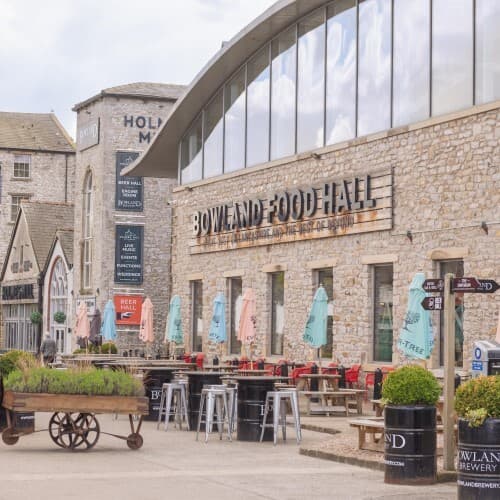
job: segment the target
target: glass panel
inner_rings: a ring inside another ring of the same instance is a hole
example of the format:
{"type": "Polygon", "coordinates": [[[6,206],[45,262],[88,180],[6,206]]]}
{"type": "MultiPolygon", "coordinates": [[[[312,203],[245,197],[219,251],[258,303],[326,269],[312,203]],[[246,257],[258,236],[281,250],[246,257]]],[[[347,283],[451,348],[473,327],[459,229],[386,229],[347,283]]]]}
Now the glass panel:
{"type": "Polygon", "coordinates": [[[237,338],[240,317],[242,304],[242,278],[233,278],[229,280],[230,302],[230,354],[241,354],[241,343],[237,338]]]}
{"type": "MultiPolygon", "coordinates": [[[[464,306],[464,293],[454,293],[455,299],[455,366],[462,367],[463,365],[463,349],[464,335],[463,328],[464,306]]],[[[457,277],[464,277],[464,268],[463,261],[446,261],[440,262],[440,277],[443,278],[448,273],[452,273],[457,277]]],[[[441,312],[440,317],[440,364],[444,366],[444,316],[441,312]]]]}
{"type": "Polygon", "coordinates": [[[203,348],[203,296],[202,281],[192,281],[192,315],[192,339],[193,351],[197,352],[201,352],[203,348]]]}
{"type": "Polygon", "coordinates": [[[245,69],[243,68],[235,77],[234,79],[225,86],[225,138],[224,145],[225,149],[224,164],[224,172],[229,172],[244,168],[245,158],[245,69]]]}
{"type": "Polygon", "coordinates": [[[479,104],[495,100],[500,98],[500,59],[499,55],[500,41],[500,2],[497,0],[476,0],[476,103],[479,104]]]}
{"type": "Polygon", "coordinates": [[[202,179],[202,117],[200,115],[184,138],[181,143],[181,182],[183,184],[196,181],[202,179]]]}
{"type": "Polygon", "coordinates": [[[222,174],[223,154],[223,130],[222,109],[223,95],[221,90],[206,108],[204,114],[204,178],[208,178],[217,175],[222,174]]]}
{"type": "Polygon", "coordinates": [[[298,69],[297,128],[297,150],[301,152],[321,147],[324,143],[324,84],[325,62],[325,11],[321,9],[299,23],[298,58],[298,69]]]}
{"type": "Polygon", "coordinates": [[[294,154],[295,150],[295,123],[296,81],[296,30],[295,25],[272,42],[272,63],[271,128],[271,159],[281,158],[294,154]]]}
{"type": "Polygon", "coordinates": [[[390,127],[391,87],[391,0],[362,0],[359,5],[359,65],[358,88],[358,135],[363,135],[391,128],[390,127]]]}
{"type": "Polygon", "coordinates": [[[430,113],[430,90],[429,86],[430,70],[430,3],[419,0],[405,0],[394,3],[394,36],[393,87],[394,91],[393,100],[393,126],[399,126],[419,121],[428,118],[430,113]]]}
{"type": "Polygon", "coordinates": [[[393,342],[393,266],[378,266],[374,268],[374,350],[373,361],[392,362],[393,342]]]}
{"type": "Polygon", "coordinates": [[[355,134],[356,94],[356,30],[357,20],[355,4],[355,0],[341,0],[328,7],[327,36],[327,68],[326,113],[326,144],[332,144],[354,138],[355,134]]]}
{"type": "Polygon", "coordinates": [[[268,161],[269,157],[269,117],[270,95],[270,83],[269,46],[266,46],[255,58],[248,63],[247,70],[248,87],[247,88],[247,166],[254,165],[268,161]]]}
{"type": "Polygon", "coordinates": [[[328,307],[327,330],[327,344],[321,348],[321,356],[330,359],[332,358],[333,337],[333,271],[330,267],[326,269],[318,270],[318,285],[323,285],[324,288],[328,297],[328,307]]]}
{"type": "Polygon", "coordinates": [[[271,314],[272,323],[271,328],[271,355],[283,355],[284,335],[284,273],[282,272],[271,274],[271,276],[272,309],[271,314]]]}
{"type": "Polygon", "coordinates": [[[433,0],[432,64],[432,115],[438,115],[472,106],[473,90],[473,31],[472,0],[433,0]]]}

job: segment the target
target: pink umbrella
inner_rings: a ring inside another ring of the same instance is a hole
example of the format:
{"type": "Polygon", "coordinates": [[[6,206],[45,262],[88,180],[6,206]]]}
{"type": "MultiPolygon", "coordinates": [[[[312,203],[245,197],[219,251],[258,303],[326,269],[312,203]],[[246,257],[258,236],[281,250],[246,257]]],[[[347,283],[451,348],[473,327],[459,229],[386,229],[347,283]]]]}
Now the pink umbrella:
{"type": "Polygon", "coordinates": [[[84,344],[86,347],[90,334],[90,323],[88,317],[88,312],[87,307],[85,301],[81,301],[78,308],[75,327],[75,335],[77,339],[84,339],[84,344]]]}
{"type": "Polygon", "coordinates": [[[139,339],[147,343],[151,343],[154,341],[153,320],[153,305],[150,299],[147,296],[142,305],[141,314],[141,318],[139,335],[139,339]]]}
{"type": "MultiPolygon", "coordinates": [[[[243,295],[241,312],[237,338],[244,344],[250,346],[256,337],[256,304],[255,295],[253,289],[248,288],[243,295]]],[[[250,350],[250,357],[252,356],[251,349],[250,350]]]]}

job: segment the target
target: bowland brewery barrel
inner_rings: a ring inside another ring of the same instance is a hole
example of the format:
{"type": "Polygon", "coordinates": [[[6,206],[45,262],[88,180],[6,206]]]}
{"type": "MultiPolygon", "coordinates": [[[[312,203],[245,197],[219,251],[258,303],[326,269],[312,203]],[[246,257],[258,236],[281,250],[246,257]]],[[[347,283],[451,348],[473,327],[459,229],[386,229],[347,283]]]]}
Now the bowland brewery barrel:
{"type": "MultiPolygon", "coordinates": [[[[217,385],[221,384],[221,376],[225,374],[221,372],[208,372],[199,371],[195,372],[186,372],[189,380],[188,401],[190,431],[197,431],[201,397],[201,393],[204,385],[217,385]]],[[[201,431],[205,432],[205,425],[203,422],[200,427],[201,431]]]]}
{"type": "Polygon", "coordinates": [[[436,457],[436,406],[386,406],[385,411],[385,430],[384,434],[385,446],[385,483],[396,484],[434,484],[437,478],[436,457]]]}
{"type": "Polygon", "coordinates": [[[459,433],[457,473],[458,495],[458,500],[496,500],[500,498],[500,419],[488,418],[480,427],[470,427],[466,420],[460,419],[458,427],[459,433]]]}

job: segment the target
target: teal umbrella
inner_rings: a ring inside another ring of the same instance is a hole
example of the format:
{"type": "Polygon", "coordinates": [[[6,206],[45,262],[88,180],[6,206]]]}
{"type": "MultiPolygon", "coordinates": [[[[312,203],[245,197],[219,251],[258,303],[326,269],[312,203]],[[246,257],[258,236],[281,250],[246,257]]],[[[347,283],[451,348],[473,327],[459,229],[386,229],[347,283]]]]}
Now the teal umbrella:
{"type": "Polygon", "coordinates": [[[225,313],[225,297],[223,293],[218,293],[214,300],[213,310],[213,314],[210,326],[208,338],[212,341],[216,343],[222,343],[226,342],[227,338],[226,326],[225,313]]]}
{"type": "Polygon", "coordinates": [[[318,349],[327,343],[327,328],[328,306],[328,299],[327,294],[323,286],[320,286],[317,290],[314,297],[311,309],[305,328],[303,336],[303,340],[312,347],[318,349]]]}
{"type": "Polygon", "coordinates": [[[115,319],[116,315],[113,301],[110,299],[106,304],[103,315],[103,319],[101,325],[100,333],[103,339],[107,341],[115,341],[117,336],[116,329],[115,319]]]}
{"type": "Polygon", "coordinates": [[[408,301],[408,307],[403,326],[400,332],[398,343],[399,350],[406,356],[410,358],[421,359],[428,359],[431,355],[434,344],[434,340],[430,312],[424,309],[421,303],[427,294],[422,287],[425,280],[425,273],[417,273],[411,282],[410,287],[408,301]]]}
{"type": "Polygon", "coordinates": [[[181,298],[177,295],[172,297],[170,303],[168,317],[167,322],[166,341],[171,342],[178,344],[183,344],[183,336],[181,316],[181,298]]]}

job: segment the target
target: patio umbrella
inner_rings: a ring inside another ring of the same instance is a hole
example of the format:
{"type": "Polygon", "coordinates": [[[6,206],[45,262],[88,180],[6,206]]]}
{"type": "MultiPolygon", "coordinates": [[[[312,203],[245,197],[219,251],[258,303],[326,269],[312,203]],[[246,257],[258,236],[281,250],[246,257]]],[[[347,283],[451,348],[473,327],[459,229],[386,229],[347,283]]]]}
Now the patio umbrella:
{"type": "Polygon", "coordinates": [[[208,338],[212,341],[217,344],[223,343],[227,341],[226,323],[225,314],[225,297],[223,293],[218,293],[214,299],[213,308],[213,313],[209,330],[208,338]]]}
{"type": "Polygon", "coordinates": [[[115,319],[116,315],[114,304],[112,300],[108,300],[104,309],[103,321],[101,325],[100,333],[103,339],[107,341],[115,341],[117,336],[116,329],[115,319]]]}
{"type": "Polygon", "coordinates": [[[141,313],[140,329],[139,334],[139,339],[147,343],[151,343],[154,341],[153,320],[153,305],[149,297],[146,297],[142,304],[141,313]]]}
{"type": "Polygon", "coordinates": [[[237,338],[241,341],[244,346],[249,346],[245,348],[250,351],[250,358],[252,358],[251,344],[256,339],[256,304],[254,292],[252,288],[248,288],[243,295],[241,313],[238,328],[238,333],[237,338]]]}
{"type": "Polygon", "coordinates": [[[431,355],[434,344],[433,332],[430,314],[430,312],[424,309],[421,303],[427,294],[422,287],[425,280],[425,273],[417,273],[411,282],[410,287],[408,301],[408,307],[403,326],[400,332],[398,343],[398,347],[405,356],[416,359],[428,359],[431,355]]]}
{"type": "Polygon", "coordinates": [[[323,286],[320,286],[317,290],[313,299],[311,309],[305,328],[303,335],[303,340],[312,347],[317,349],[319,365],[320,363],[320,348],[327,343],[327,329],[328,307],[328,297],[323,286]]]}
{"type": "MultiPolygon", "coordinates": [[[[174,295],[171,300],[169,307],[169,311],[167,319],[165,337],[165,343],[169,342],[176,344],[182,344],[183,342],[182,320],[181,315],[181,299],[178,295],[174,295]]],[[[169,348],[169,351],[174,351],[169,348]]]]}
{"type": "Polygon", "coordinates": [[[81,301],[78,308],[75,326],[74,330],[77,341],[81,347],[88,347],[88,341],[90,334],[90,323],[88,317],[88,310],[85,301],[81,301]]]}
{"type": "Polygon", "coordinates": [[[101,314],[100,310],[96,307],[95,313],[90,323],[90,333],[89,340],[94,344],[98,344],[98,337],[100,334],[102,320],[101,318],[101,314]]]}

